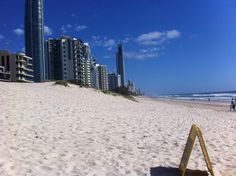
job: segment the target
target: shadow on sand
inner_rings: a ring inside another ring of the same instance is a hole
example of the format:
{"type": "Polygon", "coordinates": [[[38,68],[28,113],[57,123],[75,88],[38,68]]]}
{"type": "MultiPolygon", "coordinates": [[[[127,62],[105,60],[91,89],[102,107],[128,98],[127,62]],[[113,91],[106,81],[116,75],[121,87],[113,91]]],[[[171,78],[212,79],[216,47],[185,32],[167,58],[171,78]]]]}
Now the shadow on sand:
{"type": "MultiPolygon", "coordinates": [[[[151,168],[151,172],[150,170],[151,176],[181,176],[180,171],[178,168],[164,167],[158,167],[154,168],[151,168]]],[[[185,176],[208,176],[208,173],[206,171],[194,170],[187,170],[185,176]]]]}

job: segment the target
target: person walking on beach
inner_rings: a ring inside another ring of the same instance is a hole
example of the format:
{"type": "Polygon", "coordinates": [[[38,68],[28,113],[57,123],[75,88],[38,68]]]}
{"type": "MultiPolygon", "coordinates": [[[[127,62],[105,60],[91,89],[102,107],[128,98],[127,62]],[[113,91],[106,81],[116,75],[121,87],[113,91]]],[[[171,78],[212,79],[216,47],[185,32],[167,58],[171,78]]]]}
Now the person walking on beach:
{"type": "Polygon", "coordinates": [[[232,97],[230,108],[230,112],[231,110],[235,111],[235,101],[232,97]]]}
{"type": "Polygon", "coordinates": [[[236,98],[235,97],[233,107],[233,111],[235,111],[236,102],[236,98]]]}

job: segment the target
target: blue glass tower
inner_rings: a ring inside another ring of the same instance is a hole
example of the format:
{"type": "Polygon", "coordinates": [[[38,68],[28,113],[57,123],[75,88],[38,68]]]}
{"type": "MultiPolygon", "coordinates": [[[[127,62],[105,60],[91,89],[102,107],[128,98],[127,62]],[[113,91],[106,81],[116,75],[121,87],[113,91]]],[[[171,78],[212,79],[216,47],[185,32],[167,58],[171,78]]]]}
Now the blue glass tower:
{"type": "Polygon", "coordinates": [[[41,82],[45,80],[45,64],[44,43],[44,26],[43,5],[43,0],[26,0],[25,3],[25,49],[26,55],[33,58],[34,77],[34,81],[37,82],[41,82]]]}
{"type": "Polygon", "coordinates": [[[117,45],[116,60],[117,74],[120,75],[121,79],[121,86],[125,86],[125,76],[124,61],[123,50],[123,46],[121,43],[117,45]]]}

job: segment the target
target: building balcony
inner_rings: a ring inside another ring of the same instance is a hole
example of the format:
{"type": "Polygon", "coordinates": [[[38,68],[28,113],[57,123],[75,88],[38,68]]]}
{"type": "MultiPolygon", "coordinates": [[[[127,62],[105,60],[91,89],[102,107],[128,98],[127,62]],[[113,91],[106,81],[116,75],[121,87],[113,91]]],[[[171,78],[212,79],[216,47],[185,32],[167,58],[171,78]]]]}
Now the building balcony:
{"type": "Polygon", "coordinates": [[[24,69],[29,72],[33,72],[33,70],[26,67],[24,69]]]}
{"type": "Polygon", "coordinates": [[[33,78],[33,75],[27,74],[26,72],[22,71],[17,71],[17,75],[20,76],[28,77],[33,78]]]}
{"type": "Polygon", "coordinates": [[[17,65],[17,69],[18,69],[22,71],[26,71],[33,72],[33,70],[28,68],[26,68],[28,67],[24,65],[18,66],[20,65],[17,65]]]}
{"type": "Polygon", "coordinates": [[[34,81],[30,80],[29,80],[24,77],[17,77],[17,81],[20,81],[28,83],[32,83],[34,81]]]}
{"type": "Polygon", "coordinates": [[[24,63],[28,61],[23,59],[18,60],[20,59],[16,60],[16,62],[24,63]]]}

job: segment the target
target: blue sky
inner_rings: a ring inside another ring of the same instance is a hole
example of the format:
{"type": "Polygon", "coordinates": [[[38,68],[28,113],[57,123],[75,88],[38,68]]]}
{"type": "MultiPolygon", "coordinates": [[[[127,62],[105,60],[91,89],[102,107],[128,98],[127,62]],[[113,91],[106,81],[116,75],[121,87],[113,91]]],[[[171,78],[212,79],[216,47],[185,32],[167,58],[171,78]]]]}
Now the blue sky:
{"type": "MultiPolygon", "coordinates": [[[[110,71],[115,71],[115,51],[116,43],[120,41],[124,42],[126,78],[135,81],[136,85],[149,95],[194,92],[221,91],[236,90],[236,0],[230,0],[160,0],[69,0],[65,1],[51,0],[44,0],[45,30],[45,38],[56,37],[63,35],[68,35],[79,38],[91,44],[93,55],[99,63],[108,65],[110,71]]],[[[24,0],[1,0],[0,31],[0,49],[7,49],[13,52],[22,51],[24,48],[24,32],[23,28],[24,20],[24,0]]]]}

